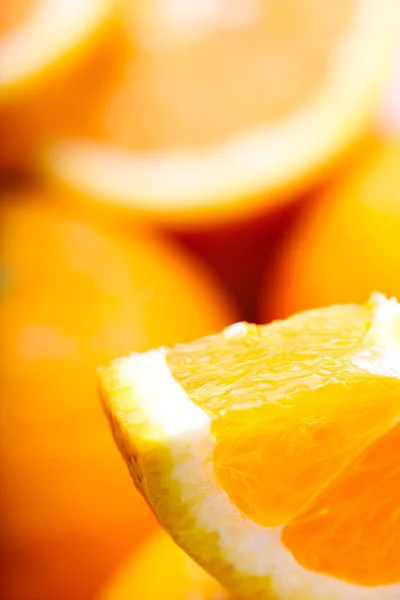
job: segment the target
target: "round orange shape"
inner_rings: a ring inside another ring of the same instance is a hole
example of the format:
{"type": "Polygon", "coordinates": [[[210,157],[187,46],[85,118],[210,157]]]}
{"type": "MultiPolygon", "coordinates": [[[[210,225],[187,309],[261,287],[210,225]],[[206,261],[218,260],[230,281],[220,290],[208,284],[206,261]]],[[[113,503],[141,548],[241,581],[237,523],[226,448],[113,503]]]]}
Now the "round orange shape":
{"type": "Polygon", "coordinates": [[[261,303],[260,320],[287,316],[300,310],[349,301],[360,302],[374,289],[382,290],[386,295],[400,297],[400,281],[398,275],[400,271],[400,136],[398,138],[377,143],[366,158],[341,182],[311,205],[308,211],[284,241],[281,253],[276,256],[275,277],[266,281],[261,303]]]}
{"type": "Polygon", "coordinates": [[[145,533],[153,527],[154,522],[132,484],[110,435],[97,395],[96,368],[118,353],[186,340],[215,330],[235,319],[231,307],[215,281],[202,265],[188,258],[177,248],[150,234],[135,234],[128,238],[121,234],[112,234],[65,215],[41,192],[5,197],[1,207],[2,228],[0,320],[2,340],[0,367],[1,409],[0,467],[2,475],[0,498],[2,515],[0,595],[10,600],[87,600],[145,533]]]}

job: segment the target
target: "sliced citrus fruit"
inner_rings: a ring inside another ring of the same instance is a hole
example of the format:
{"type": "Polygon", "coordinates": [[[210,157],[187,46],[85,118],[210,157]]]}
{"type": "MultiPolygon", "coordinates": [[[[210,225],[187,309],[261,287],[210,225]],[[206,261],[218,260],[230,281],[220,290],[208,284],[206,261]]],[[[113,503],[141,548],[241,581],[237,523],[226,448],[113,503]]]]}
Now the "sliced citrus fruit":
{"type": "Polygon", "coordinates": [[[9,95],[29,83],[34,83],[51,69],[60,69],[60,63],[84,45],[100,29],[110,16],[114,4],[113,0],[48,0],[3,0],[0,15],[0,99],[9,95]]]}
{"type": "Polygon", "coordinates": [[[99,596],[99,600],[131,600],[135,599],[158,600],[224,600],[233,599],[216,580],[211,577],[202,569],[164,533],[158,533],[133,555],[99,596]]]}
{"type": "Polygon", "coordinates": [[[130,5],[126,22],[129,29],[132,51],[124,73],[98,118],[98,133],[91,139],[61,139],[52,146],[45,159],[46,167],[57,179],[89,198],[140,212],[156,220],[184,224],[233,219],[276,204],[290,192],[309,181],[364,132],[373,112],[397,31],[398,7],[394,0],[341,0],[337,2],[308,0],[252,0],[244,6],[234,0],[180,2],[154,0],[130,5]]]}
{"type": "Polygon", "coordinates": [[[262,327],[239,322],[221,333],[196,342],[119,359],[101,371],[102,392],[116,438],[136,484],[166,528],[182,548],[232,592],[247,599],[322,600],[394,599],[400,596],[400,472],[398,464],[400,433],[400,305],[377,294],[365,305],[341,305],[308,312],[262,327]]]}
{"type": "MultiPolygon", "coordinates": [[[[400,247],[399,242],[400,218],[400,127],[398,133],[386,139],[377,140],[360,162],[354,166],[345,177],[317,198],[303,214],[301,219],[282,241],[281,249],[276,256],[273,276],[266,274],[260,309],[262,319],[286,317],[294,312],[334,303],[359,302],[373,289],[380,289],[384,294],[400,297],[400,284],[398,276],[400,268],[400,247]]],[[[393,112],[386,125],[394,127],[393,112]]]]}

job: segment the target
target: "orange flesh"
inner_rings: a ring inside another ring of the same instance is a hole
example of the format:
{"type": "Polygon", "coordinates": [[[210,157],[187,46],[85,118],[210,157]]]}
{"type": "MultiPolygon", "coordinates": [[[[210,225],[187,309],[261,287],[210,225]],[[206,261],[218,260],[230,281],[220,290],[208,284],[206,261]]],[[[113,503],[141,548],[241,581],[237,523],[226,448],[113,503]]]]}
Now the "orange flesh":
{"type": "Polygon", "coordinates": [[[242,426],[237,418],[233,427],[226,423],[229,417],[215,423],[213,432],[219,441],[214,457],[216,473],[222,486],[238,507],[255,521],[266,526],[278,526],[289,522],[310,504],[371,442],[383,435],[396,419],[400,411],[400,382],[392,379],[383,382],[371,377],[365,380],[326,385],[313,391],[303,391],[277,404],[268,404],[261,408],[244,412],[242,426]]]}
{"type": "Polygon", "coordinates": [[[37,0],[1,0],[0,17],[0,35],[7,33],[19,25],[34,8],[37,3],[37,0]]]}
{"type": "Polygon", "coordinates": [[[304,104],[321,86],[341,37],[351,24],[355,2],[351,0],[249,0],[245,3],[235,0],[153,1],[142,3],[130,3],[126,21],[130,24],[131,56],[117,89],[109,101],[109,108],[102,121],[102,135],[110,141],[134,150],[183,149],[222,141],[236,132],[253,128],[282,119],[304,104]]]}
{"type": "Polygon", "coordinates": [[[399,582],[400,575],[400,426],[396,426],[379,439],[350,465],[315,503],[283,530],[283,542],[293,553],[297,561],[308,569],[322,572],[363,585],[373,586],[399,582]]]}
{"type": "Polygon", "coordinates": [[[398,511],[400,491],[398,461],[399,429],[393,429],[400,414],[400,381],[393,377],[371,374],[354,365],[352,358],[362,347],[370,326],[371,313],[369,308],[349,306],[310,313],[262,328],[249,326],[246,334],[233,337],[216,336],[170,351],[167,358],[171,372],[193,401],[213,418],[212,430],[217,442],[213,457],[216,475],[222,487],[240,510],[259,524],[270,527],[283,525],[283,540],[300,564],[309,569],[362,585],[384,585],[400,579],[400,516],[398,511]],[[368,476],[361,477],[359,495],[354,495],[354,480],[359,480],[363,456],[368,457],[368,476]],[[381,443],[386,455],[367,450],[381,443]],[[391,480],[391,488],[378,484],[385,477],[391,480]],[[393,530],[389,541],[384,537],[392,526],[393,530]]]}

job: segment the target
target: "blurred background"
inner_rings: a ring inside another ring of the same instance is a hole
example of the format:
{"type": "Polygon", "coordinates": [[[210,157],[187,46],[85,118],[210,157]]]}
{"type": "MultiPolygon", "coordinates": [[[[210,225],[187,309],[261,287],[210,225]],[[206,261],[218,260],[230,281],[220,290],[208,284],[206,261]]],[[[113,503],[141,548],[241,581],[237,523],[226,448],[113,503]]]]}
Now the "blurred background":
{"type": "Polygon", "coordinates": [[[0,359],[0,597],[9,600],[128,600],[141,597],[163,600],[223,598],[157,531],[156,521],[136,491],[112,440],[97,393],[96,367],[129,352],[189,341],[242,319],[263,323],[306,309],[341,302],[363,302],[373,290],[400,296],[400,0],[67,0],[2,0],[0,10],[0,318],[1,336],[0,359]]]}

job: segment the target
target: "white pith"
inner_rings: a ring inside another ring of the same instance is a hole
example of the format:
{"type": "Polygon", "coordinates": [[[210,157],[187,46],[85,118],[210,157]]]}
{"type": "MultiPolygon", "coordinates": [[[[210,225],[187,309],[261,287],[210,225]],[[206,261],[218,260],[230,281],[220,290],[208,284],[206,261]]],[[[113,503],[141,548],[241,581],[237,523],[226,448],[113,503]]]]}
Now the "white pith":
{"type": "Polygon", "coordinates": [[[339,151],[363,132],[366,122],[372,116],[384,71],[382,57],[389,55],[399,29],[399,14],[397,0],[357,0],[360,6],[357,10],[358,21],[343,38],[328,78],[315,96],[295,113],[278,122],[233,135],[228,140],[202,148],[190,150],[143,153],[126,150],[111,144],[72,139],[61,140],[52,147],[47,158],[51,170],[62,180],[80,190],[83,194],[101,201],[112,202],[148,213],[155,211],[161,219],[176,218],[177,214],[200,219],[202,212],[212,211],[217,199],[220,216],[234,204],[238,213],[245,197],[248,210],[250,197],[257,204],[257,196],[267,190],[276,191],[284,188],[292,181],[300,180],[306,172],[326,163],[339,151]]]}
{"type": "Polygon", "coordinates": [[[96,26],[103,21],[110,8],[110,0],[38,0],[33,9],[22,21],[17,27],[0,37],[0,88],[9,86],[34,76],[36,72],[40,71],[60,59],[74,47],[87,37],[96,26]]]}
{"type": "Polygon", "coordinates": [[[352,357],[352,362],[355,366],[372,374],[390,377],[400,378],[400,306],[395,297],[388,299],[383,295],[379,293],[375,293],[371,295],[370,302],[374,308],[373,321],[370,328],[363,347],[360,348],[359,352],[352,357]]]}
{"type": "MultiPolygon", "coordinates": [[[[180,508],[175,505],[168,508],[187,513],[194,519],[197,542],[211,532],[217,535],[219,549],[226,563],[233,566],[239,591],[241,582],[246,590],[246,580],[252,579],[251,591],[245,595],[247,599],[271,600],[270,592],[262,592],[270,577],[270,588],[275,598],[285,600],[397,600],[400,596],[400,573],[399,584],[369,588],[354,585],[306,570],[298,564],[280,540],[281,528],[262,527],[243,515],[231,502],[216,480],[211,455],[216,444],[210,430],[211,420],[198,406],[194,405],[172,375],[167,364],[165,351],[161,349],[116,360],[119,384],[131,394],[133,412],[140,415],[140,442],[151,443],[153,449],[158,447],[167,448],[174,468],[146,491],[161,520],[165,525],[164,510],[169,501],[176,502],[176,496],[168,497],[168,489],[178,490],[180,508]],[[167,491],[162,499],[156,492],[158,486],[167,491]]],[[[356,366],[381,375],[399,376],[399,343],[397,339],[389,340],[391,330],[400,318],[400,308],[394,299],[388,301],[378,294],[373,301],[375,305],[374,322],[369,332],[374,338],[377,327],[384,337],[377,338],[376,353],[360,354],[355,358],[356,366]]],[[[197,556],[196,549],[189,542],[185,548],[185,535],[175,535],[184,549],[190,551],[192,556],[204,564],[201,545],[197,556]]],[[[236,324],[224,332],[226,336],[242,334],[242,324],[236,324]]],[[[157,460],[157,451],[151,455],[153,460],[157,460]]],[[[179,530],[179,514],[175,524],[179,530]]]]}

